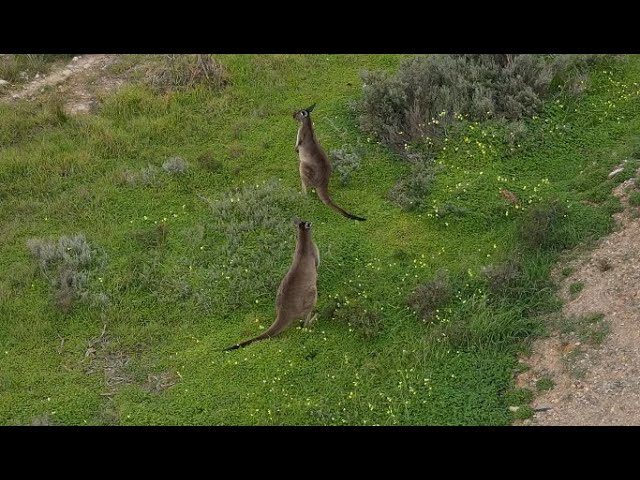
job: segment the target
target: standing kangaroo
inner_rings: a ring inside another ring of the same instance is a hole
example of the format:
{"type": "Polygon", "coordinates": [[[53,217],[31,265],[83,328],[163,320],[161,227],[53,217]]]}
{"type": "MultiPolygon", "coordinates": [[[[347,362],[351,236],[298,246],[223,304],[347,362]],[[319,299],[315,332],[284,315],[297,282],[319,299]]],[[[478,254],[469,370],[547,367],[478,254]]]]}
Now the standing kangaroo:
{"type": "Polygon", "coordinates": [[[349,219],[363,221],[367,219],[350,214],[335,204],[329,196],[328,187],[331,174],[331,165],[325,153],[316,139],[310,115],[315,107],[315,103],[308,108],[297,111],[293,113],[293,118],[297,120],[300,124],[297,135],[295,149],[299,156],[299,169],[302,186],[302,191],[306,194],[307,187],[315,187],[318,195],[322,202],[349,219]]]}
{"type": "Polygon", "coordinates": [[[316,285],[317,271],[320,261],[319,250],[311,238],[311,223],[294,218],[293,222],[298,228],[297,242],[291,267],[281,282],[276,297],[276,320],[265,332],[253,338],[224,349],[226,351],[237,349],[248,345],[256,341],[276,336],[290,326],[293,321],[304,319],[304,326],[308,328],[317,316],[311,316],[317,300],[317,290],[316,285]]]}

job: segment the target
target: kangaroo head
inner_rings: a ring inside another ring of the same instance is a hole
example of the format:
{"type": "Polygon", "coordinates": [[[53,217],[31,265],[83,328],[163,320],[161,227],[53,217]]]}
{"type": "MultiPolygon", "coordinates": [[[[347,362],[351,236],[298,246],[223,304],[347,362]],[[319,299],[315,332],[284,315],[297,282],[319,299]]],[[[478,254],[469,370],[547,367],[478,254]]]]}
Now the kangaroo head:
{"type": "Polygon", "coordinates": [[[301,122],[305,119],[304,118],[308,117],[315,107],[317,103],[314,103],[314,104],[304,109],[299,110],[294,112],[293,114],[293,118],[301,122]]]}
{"type": "Polygon", "coordinates": [[[300,219],[296,217],[295,216],[292,220],[295,225],[301,230],[310,230],[312,225],[312,222],[308,222],[300,219]]]}

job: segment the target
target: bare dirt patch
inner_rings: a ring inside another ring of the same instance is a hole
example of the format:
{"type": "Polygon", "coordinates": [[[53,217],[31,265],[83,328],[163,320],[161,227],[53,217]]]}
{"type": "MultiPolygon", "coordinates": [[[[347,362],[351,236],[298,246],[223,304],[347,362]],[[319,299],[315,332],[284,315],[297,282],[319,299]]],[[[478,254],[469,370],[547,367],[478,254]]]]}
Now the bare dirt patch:
{"type": "Polygon", "coordinates": [[[132,383],[131,375],[127,372],[126,368],[130,360],[130,355],[123,351],[117,350],[111,347],[112,337],[105,334],[106,330],[106,324],[99,337],[94,338],[89,341],[85,355],[87,362],[84,370],[87,375],[91,375],[99,372],[103,374],[107,391],[100,394],[104,396],[110,396],[116,393],[116,388],[121,385],[132,383]]]}
{"type": "Polygon", "coordinates": [[[594,341],[581,341],[577,331],[556,331],[549,337],[534,341],[532,356],[521,361],[529,366],[529,370],[519,375],[516,382],[518,387],[535,389],[536,382],[545,377],[553,379],[554,387],[547,392],[539,393],[533,403],[533,409],[552,407],[548,410],[536,412],[534,418],[517,424],[548,425],[640,425],[640,306],[640,221],[638,209],[628,204],[628,191],[635,186],[635,179],[628,179],[613,191],[626,208],[615,216],[619,229],[602,240],[594,250],[560,264],[553,276],[559,287],[559,295],[565,303],[562,314],[563,318],[583,319],[596,318],[598,313],[604,314],[608,334],[594,341]],[[570,286],[578,283],[585,285],[578,293],[570,294],[570,286]]]}
{"type": "Polygon", "coordinates": [[[23,99],[32,100],[53,89],[58,92],[64,100],[64,111],[69,114],[90,113],[97,104],[100,95],[117,90],[125,81],[123,77],[113,73],[109,67],[119,60],[120,55],[106,54],[89,54],[75,57],[67,65],[54,69],[47,75],[40,76],[17,91],[9,91],[2,101],[13,101],[23,99]]]}

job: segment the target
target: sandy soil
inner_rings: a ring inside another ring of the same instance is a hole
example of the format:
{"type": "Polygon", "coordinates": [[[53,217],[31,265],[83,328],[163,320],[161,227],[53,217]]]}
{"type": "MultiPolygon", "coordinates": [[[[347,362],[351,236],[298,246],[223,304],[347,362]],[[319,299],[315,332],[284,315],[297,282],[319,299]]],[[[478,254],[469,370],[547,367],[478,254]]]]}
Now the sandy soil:
{"type": "Polygon", "coordinates": [[[123,79],[110,73],[107,67],[118,60],[119,55],[99,54],[90,54],[76,57],[65,66],[51,71],[48,75],[42,76],[32,81],[15,91],[11,91],[4,97],[4,101],[23,99],[34,99],[52,87],[57,89],[64,99],[64,109],[67,114],[90,113],[97,104],[97,99],[100,94],[114,91],[124,83],[123,79]]]}
{"type": "Polygon", "coordinates": [[[535,389],[536,381],[544,377],[550,377],[556,385],[550,391],[538,394],[533,404],[534,409],[550,408],[536,413],[533,419],[518,423],[537,425],[640,425],[640,308],[640,227],[639,208],[628,205],[628,190],[634,187],[634,179],[629,179],[613,190],[625,207],[625,211],[615,215],[618,226],[617,231],[602,239],[596,248],[558,266],[555,276],[560,286],[559,296],[566,302],[563,308],[564,316],[583,316],[601,312],[611,331],[600,345],[586,343],[559,333],[534,341],[533,354],[522,361],[532,368],[517,377],[517,386],[535,389]],[[576,295],[569,294],[569,286],[576,282],[584,282],[584,288],[576,295]],[[565,278],[560,274],[561,269],[568,266],[576,270],[565,278]]]}

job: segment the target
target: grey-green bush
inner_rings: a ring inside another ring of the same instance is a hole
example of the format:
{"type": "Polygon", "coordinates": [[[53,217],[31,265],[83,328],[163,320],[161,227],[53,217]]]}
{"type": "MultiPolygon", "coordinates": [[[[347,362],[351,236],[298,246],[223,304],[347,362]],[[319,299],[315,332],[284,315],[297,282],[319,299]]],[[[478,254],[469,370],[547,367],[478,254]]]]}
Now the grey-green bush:
{"type": "Polygon", "coordinates": [[[177,156],[169,158],[163,163],[162,168],[167,172],[171,174],[179,174],[181,175],[186,174],[188,167],[188,162],[177,156]]]}
{"type": "Polygon", "coordinates": [[[458,115],[465,115],[474,120],[482,120],[495,117],[517,120],[535,113],[540,107],[544,96],[552,79],[552,69],[543,57],[531,55],[482,55],[442,55],[416,56],[404,62],[394,77],[380,72],[363,72],[363,79],[365,84],[364,93],[360,106],[360,122],[363,129],[390,146],[400,149],[406,144],[427,144],[432,140],[442,137],[458,115]]]}
{"type": "Polygon", "coordinates": [[[360,168],[360,155],[354,148],[345,145],[339,149],[330,150],[329,156],[331,160],[333,169],[339,180],[342,185],[348,185],[350,182],[352,173],[360,168]]]}
{"type": "Polygon", "coordinates": [[[89,291],[89,273],[95,262],[97,252],[90,246],[83,234],[78,234],[71,236],[60,236],[57,241],[50,241],[37,238],[27,240],[27,246],[33,256],[38,262],[42,275],[49,280],[53,292],[55,303],[63,312],[69,312],[77,301],[84,301],[94,304],[104,305],[109,302],[104,292],[93,293],[89,291]]]}

